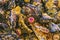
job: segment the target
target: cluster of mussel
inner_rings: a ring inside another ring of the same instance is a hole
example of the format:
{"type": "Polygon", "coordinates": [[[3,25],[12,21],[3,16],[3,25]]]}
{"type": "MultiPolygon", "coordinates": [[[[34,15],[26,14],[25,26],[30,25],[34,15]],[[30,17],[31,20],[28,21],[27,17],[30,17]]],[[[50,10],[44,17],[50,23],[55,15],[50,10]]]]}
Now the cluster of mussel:
{"type": "Polygon", "coordinates": [[[0,36],[1,40],[60,40],[60,0],[0,0],[0,33],[1,35],[0,36]],[[14,37],[11,35],[16,35],[14,37]]]}

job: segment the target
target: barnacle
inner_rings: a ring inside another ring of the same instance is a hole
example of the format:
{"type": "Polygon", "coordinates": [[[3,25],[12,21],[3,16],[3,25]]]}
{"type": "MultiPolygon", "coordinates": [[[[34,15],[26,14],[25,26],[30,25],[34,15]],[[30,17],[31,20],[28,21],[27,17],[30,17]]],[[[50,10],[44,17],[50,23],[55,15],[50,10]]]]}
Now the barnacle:
{"type": "Polygon", "coordinates": [[[21,10],[22,9],[18,6],[15,8],[11,10],[15,11],[16,14],[19,15],[21,10]]]}
{"type": "Polygon", "coordinates": [[[60,9],[60,0],[58,0],[58,6],[60,9]]]}
{"type": "Polygon", "coordinates": [[[24,0],[24,2],[28,2],[27,3],[31,1],[29,0],[24,0]]]}
{"type": "Polygon", "coordinates": [[[45,6],[48,8],[46,9],[50,9],[54,6],[53,2],[48,1],[45,6]]]}
{"type": "Polygon", "coordinates": [[[60,38],[60,0],[0,0],[0,40],[59,40],[60,38]]]}

